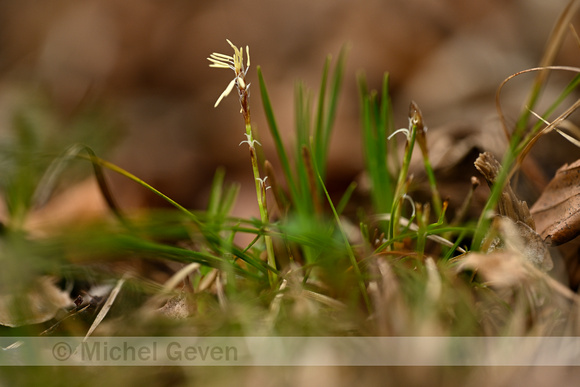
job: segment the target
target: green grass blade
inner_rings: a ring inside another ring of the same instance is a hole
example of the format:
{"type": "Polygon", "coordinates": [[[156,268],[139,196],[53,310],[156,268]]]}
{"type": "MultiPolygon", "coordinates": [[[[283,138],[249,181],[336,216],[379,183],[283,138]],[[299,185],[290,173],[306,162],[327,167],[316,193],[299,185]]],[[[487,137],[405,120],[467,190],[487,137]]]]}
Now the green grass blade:
{"type": "Polygon", "coordinates": [[[209,200],[208,205],[207,213],[209,217],[215,216],[218,214],[223,192],[223,184],[225,176],[225,170],[222,168],[218,168],[215,173],[213,181],[211,187],[209,200]]]}
{"type": "Polygon", "coordinates": [[[323,126],[325,109],[326,86],[328,77],[328,72],[331,59],[330,54],[326,59],[323,68],[316,112],[316,120],[314,132],[314,155],[317,164],[321,169],[321,175],[325,177],[325,163],[326,157],[325,152],[326,148],[325,141],[325,132],[326,128],[323,126]]]}
{"type": "Polygon", "coordinates": [[[389,131],[392,130],[392,119],[388,86],[388,73],[384,76],[380,107],[377,106],[376,95],[374,92],[369,92],[366,84],[366,80],[363,74],[359,74],[358,81],[361,104],[361,109],[363,141],[363,152],[365,159],[365,164],[371,183],[371,197],[375,211],[379,213],[384,213],[389,212],[392,206],[394,189],[393,184],[393,179],[390,174],[388,168],[388,162],[387,139],[389,131]]]}
{"type": "Polygon", "coordinates": [[[220,254],[233,254],[254,267],[266,274],[270,270],[278,271],[269,267],[261,261],[246,253],[236,246],[231,246],[230,252],[223,249],[224,244],[221,237],[208,228],[196,215],[169,197],[136,176],[116,165],[93,155],[86,156],[78,155],[78,157],[89,160],[94,165],[96,169],[102,172],[102,168],[106,168],[123,176],[135,182],[156,194],[178,209],[199,227],[200,231],[214,250],[220,254]]]}
{"type": "Polygon", "coordinates": [[[234,205],[237,199],[241,186],[239,183],[237,184],[232,184],[227,190],[222,201],[220,208],[219,215],[225,218],[231,212],[234,205]]]}
{"type": "Polygon", "coordinates": [[[298,193],[293,199],[296,209],[299,214],[309,216],[312,212],[314,208],[311,191],[311,185],[309,179],[307,160],[304,157],[304,147],[308,147],[310,143],[310,111],[311,101],[310,96],[303,83],[299,82],[296,87],[295,107],[296,111],[296,146],[294,155],[295,159],[295,164],[297,187],[298,193]]]}
{"type": "Polygon", "coordinates": [[[359,286],[359,290],[362,296],[368,312],[372,314],[372,308],[369,296],[367,292],[365,282],[361,271],[347,236],[337,211],[332,201],[329,193],[320,174],[316,165],[313,165],[320,184],[329,204],[342,237],[354,272],[359,286]]]}
{"type": "MultiPolygon", "coordinates": [[[[391,206],[393,199],[393,180],[388,170],[389,151],[387,138],[393,131],[392,105],[390,97],[389,86],[389,73],[385,73],[383,79],[381,98],[380,119],[378,127],[376,129],[376,142],[378,162],[377,165],[377,174],[379,190],[379,194],[385,203],[381,209],[385,210],[391,206]]],[[[393,140],[391,144],[392,153],[396,156],[396,144],[393,140]]]]}
{"type": "Polygon", "coordinates": [[[275,144],[280,163],[292,197],[296,197],[296,184],[292,176],[289,160],[280,135],[271,104],[260,65],[257,69],[260,91],[264,110],[270,131],[275,144]]]}
{"type": "MultiPolygon", "coordinates": [[[[542,116],[546,120],[548,120],[550,115],[558,108],[565,99],[567,97],[575,90],[577,89],[580,84],[580,74],[577,74],[571,81],[558,97],[546,110],[542,116]]],[[[523,149],[526,145],[537,133],[545,124],[542,120],[537,120],[539,121],[535,124],[530,132],[522,142],[522,145],[518,149],[523,149]]]]}
{"type": "Polygon", "coordinates": [[[328,110],[325,123],[324,135],[325,155],[329,146],[331,133],[336,117],[336,113],[340,91],[342,86],[345,65],[348,48],[347,46],[343,46],[340,51],[334,71],[330,92],[330,102],[328,106],[328,110]]]}
{"type": "Polygon", "coordinates": [[[336,210],[339,215],[343,212],[351,197],[357,187],[357,183],[355,182],[351,182],[351,183],[347,188],[336,207],[336,210]]]}

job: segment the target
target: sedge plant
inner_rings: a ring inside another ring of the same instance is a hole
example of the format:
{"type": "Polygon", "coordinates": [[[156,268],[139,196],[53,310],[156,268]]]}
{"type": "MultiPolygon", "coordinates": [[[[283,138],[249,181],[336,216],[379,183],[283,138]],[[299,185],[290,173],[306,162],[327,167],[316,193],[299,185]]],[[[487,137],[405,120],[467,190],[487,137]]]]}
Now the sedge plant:
{"type": "MultiPolygon", "coordinates": [[[[249,92],[250,84],[245,80],[250,66],[250,59],[249,46],[246,46],[246,52],[247,60],[244,65],[244,51],[243,47],[238,48],[228,40],[226,40],[235,52],[232,56],[218,53],[212,53],[208,59],[211,63],[209,67],[230,69],[235,72],[235,77],[228,85],[216,101],[214,107],[218,106],[222,99],[230,94],[234,87],[237,89],[245,126],[245,133],[246,139],[239,144],[245,143],[249,146],[250,157],[255,183],[256,193],[259,210],[262,223],[266,227],[269,222],[268,211],[266,201],[267,177],[262,178],[260,172],[256,150],[256,146],[261,144],[254,137],[251,121],[249,98],[249,92]]],[[[273,246],[271,238],[266,231],[264,238],[267,254],[267,258],[268,264],[275,269],[276,265],[273,246]]],[[[270,270],[269,275],[271,286],[276,282],[276,275],[270,270]]]]}

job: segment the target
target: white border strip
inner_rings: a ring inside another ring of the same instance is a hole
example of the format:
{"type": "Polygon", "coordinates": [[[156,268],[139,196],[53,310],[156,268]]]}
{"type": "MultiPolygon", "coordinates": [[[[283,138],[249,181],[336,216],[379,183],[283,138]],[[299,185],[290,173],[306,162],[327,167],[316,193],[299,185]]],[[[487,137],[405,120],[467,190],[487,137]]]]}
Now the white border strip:
{"type": "Polygon", "coordinates": [[[92,337],[85,340],[79,337],[0,337],[0,366],[239,366],[580,366],[580,337],[92,337]]]}

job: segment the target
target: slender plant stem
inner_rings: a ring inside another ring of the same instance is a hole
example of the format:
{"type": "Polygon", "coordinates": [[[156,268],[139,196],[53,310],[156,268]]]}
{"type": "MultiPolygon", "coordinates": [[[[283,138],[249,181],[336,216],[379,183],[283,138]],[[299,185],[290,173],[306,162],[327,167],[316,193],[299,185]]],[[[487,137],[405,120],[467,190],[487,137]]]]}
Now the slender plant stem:
{"type": "Polygon", "coordinates": [[[410,164],[416,138],[418,127],[423,125],[422,122],[422,116],[415,103],[411,103],[409,115],[409,128],[407,134],[407,142],[406,142],[404,159],[399,174],[393,203],[393,207],[391,211],[392,216],[389,231],[388,239],[394,238],[398,230],[398,224],[401,212],[403,197],[406,193],[407,179],[408,171],[410,164]]]}
{"type": "MultiPolygon", "coordinates": [[[[428,149],[425,145],[425,147],[421,146],[421,149],[423,157],[424,167],[427,175],[430,188],[432,196],[432,202],[435,210],[435,214],[439,217],[442,212],[442,201],[437,186],[435,175],[429,158],[428,149]]],[[[419,144],[421,145],[421,141],[419,144]]]]}
{"type": "MultiPolygon", "coordinates": [[[[254,145],[255,141],[253,137],[251,126],[248,113],[246,117],[246,134],[249,147],[253,173],[255,182],[256,191],[261,220],[263,225],[267,225],[269,221],[268,213],[266,205],[266,183],[265,179],[262,179],[260,173],[258,163],[258,159],[254,145]]],[[[275,257],[274,253],[272,240],[270,235],[265,234],[264,237],[267,253],[267,257],[268,265],[274,268],[276,267],[275,257]]],[[[270,285],[274,285],[277,281],[277,277],[275,273],[269,270],[268,274],[270,285]]]]}

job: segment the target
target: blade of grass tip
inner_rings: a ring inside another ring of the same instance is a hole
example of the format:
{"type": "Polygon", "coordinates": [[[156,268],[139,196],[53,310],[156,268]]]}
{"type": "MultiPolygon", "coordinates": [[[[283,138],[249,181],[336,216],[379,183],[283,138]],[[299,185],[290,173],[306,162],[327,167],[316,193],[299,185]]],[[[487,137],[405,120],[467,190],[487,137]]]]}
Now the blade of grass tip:
{"type": "Polygon", "coordinates": [[[377,155],[376,140],[373,134],[373,124],[371,116],[371,99],[369,95],[364,74],[360,73],[358,79],[361,109],[362,128],[363,142],[362,140],[363,150],[363,154],[367,173],[371,182],[371,196],[374,208],[376,212],[387,212],[388,208],[381,208],[382,201],[379,194],[380,190],[376,185],[381,184],[378,169],[379,156],[377,155]]]}
{"type": "Polygon", "coordinates": [[[296,132],[297,141],[296,143],[298,151],[296,153],[296,157],[300,157],[300,147],[309,143],[310,131],[310,121],[311,113],[310,111],[311,97],[310,93],[306,89],[304,83],[298,82],[295,88],[295,110],[296,132]]]}
{"type": "Polygon", "coordinates": [[[367,169],[371,183],[371,195],[375,212],[382,213],[388,212],[391,208],[393,199],[393,180],[388,170],[388,164],[387,135],[392,126],[392,120],[391,107],[388,86],[388,73],[384,73],[381,102],[379,107],[375,93],[368,93],[364,74],[359,74],[359,89],[361,96],[361,102],[363,134],[363,152],[367,169]]]}
{"type": "Polygon", "coordinates": [[[372,308],[362,273],[355,256],[352,247],[349,242],[346,232],[334,205],[327,190],[320,174],[317,168],[317,165],[314,165],[314,169],[318,178],[320,184],[329,204],[340,232],[345,244],[350,261],[358,283],[361,294],[368,312],[372,314],[372,308]]]}
{"type": "Polygon", "coordinates": [[[388,137],[393,131],[394,122],[393,124],[392,106],[389,88],[389,74],[387,71],[383,77],[382,91],[381,96],[380,119],[377,129],[377,139],[376,143],[378,162],[378,177],[380,180],[380,194],[385,202],[384,208],[386,212],[392,204],[393,196],[393,180],[388,169],[389,152],[396,155],[396,142],[389,143],[387,140],[388,137]],[[392,149],[388,149],[390,144],[392,149]]]}
{"type": "Polygon", "coordinates": [[[54,160],[49,165],[38,184],[32,198],[32,203],[34,208],[39,208],[44,206],[48,201],[54,190],[58,178],[62,173],[68,162],[76,157],[76,155],[84,150],[85,146],[81,144],[73,144],[54,160]]]}
{"type": "Polygon", "coordinates": [[[125,220],[120,211],[119,207],[118,207],[110,190],[100,163],[96,162],[98,158],[91,148],[87,147],[86,146],[85,150],[89,155],[100,190],[107,204],[111,210],[119,220],[126,224],[125,220]]]}
{"type": "Polygon", "coordinates": [[[84,159],[87,159],[97,166],[102,175],[102,167],[106,168],[123,176],[146,188],[162,198],[176,208],[185,214],[198,225],[201,225],[200,220],[191,212],[172,199],[155,188],[131,173],[120,167],[99,157],[93,153],[88,158],[81,155],[77,156],[84,159]]]}
{"type": "Polygon", "coordinates": [[[381,159],[381,144],[379,146],[378,133],[381,129],[377,126],[380,119],[379,109],[377,99],[377,95],[375,91],[371,91],[367,98],[368,108],[368,134],[365,144],[365,153],[369,151],[368,159],[368,163],[371,168],[373,168],[371,178],[371,195],[373,199],[374,208],[376,212],[387,212],[388,210],[384,205],[383,199],[381,194],[383,185],[384,183],[381,177],[381,164],[384,159],[381,159]]]}
{"type": "Polygon", "coordinates": [[[241,185],[238,183],[231,185],[227,190],[220,207],[218,215],[225,218],[229,214],[230,214],[236,201],[241,188],[241,185]]]}
{"type": "Polygon", "coordinates": [[[378,167],[376,166],[378,158],[376,154],[376,149],[373,145],[374,141],[372,134],[372,130],[370,102],[368,95],[361,93],[361,110],[363,142],[363,154],[365,158],[367,171],[372,182],[374,182],[374,178],[378,167]]]}
{"type": "Polygon", "coordinates": [[[339,202],[336,207],[337,212],[340,216],[342,214],[357,186],[357,183],[353,181],[349,185],[345,191],[339,202]]]}
{"type": "MultiPolygon", "coordinates": [[[[217,252],[229,253],[222,251],[222,242],[221,238],[206,227],[194,214],[178,203],[150,185],[129,172],[118,166],[105,160],[104,160],[93,154],[94,155],[85,157],[81,155],[77,155],[77,157],[91,161],[93,165],[97,165],[100,172],[102,174],[101,166],[119,174],[143,186],[162,198],[188,216],[188,218],[196,224],[206,239],[217,252]]],[[[268,269],[264,265],[260,260],[260,264],[256,263],[254,259],[233,245],[231,253],[239,257],[244,261],[261,270],[266,273],[268,269]]]]}
{"type": "Polygon", "coordinates": [[[310,142],[310,108],[311,104],[310,95],[305,88],[303,83],[297,83],[295,103],[296,109],[296,134],[295,163],[297,190],[297,196],[293,197],[293,202],[299,214],[308,215],[314,211],[315,205],[312,195],[312,187],[307,160],[305,160],[303,148],[308,146],[310,142]]]}
{"type": "Polygon", "coordinates": [[[83,151],[87,153],[88,157],[92,164],[96,180],[102,195],[108,207],[119,220],[126,224],[125,220],[120,211],[106,181],[101,165],[97,162],[98,158],[91,148],[83,144],[74,144],[69,147],[58,157],[50,164],[38,185],[33,197],[33,202],[37,208],[42,206],[47,202],[51,195],[57,180],[59,176],[65,168],[67,163],[73,159],[78,158],[83,151]]]}
{"type": "Polygon", "coordinates": [[[322,207],[320,202],[318,198],[319,195],[313,168],[312,163],[313,163],[312,158],[310,151],[307,146],[302,146],[301,159],[302,159],[307,176],[307,190],[308,195],[312,202],[312,205],[316,214],[322,214],[322,207]]]}
{"type": "Polygon", "coordinates": [[[222,168],[218,168],[215,173],[213,181],[211,187],[207,213],[211,217],[216,216],[219,210],[221,200],[223,192],[223,184],[225,176],[225,170],[222,168]]]}
{"type": "Polygon", "coordinates": [[[324,156],[325,146],[324,142],[325,140],[325,127],[323,126],[325,105],[326,87],[331,59],[331,55],[328,55],[325,61],[323,68],[316,112],[316,116],[314,132],[314,155],[317,164],[321,169],[321,175],[325,177],[325,154],[324,156]]]}
{"type": "Polygon", "coordinates": [[[320,161],[325,162],[330,144],[330,140],[332,131],[336,117],[336,114],[339,96],[343,80],[344,69],[349,48],[348,45],[344,45],[340,50],[336,65],[333,73],[333,77],[330,90],[330,101],[329,103],[325,122],[323,143],[324,147],[323,156],[320,161]]]}
{"type": "Polygon", "coordinates": [[[382,90],[381,97],[381,119],[380,123],[383,130],[383,135],[385,140],[394,130],[394,126],[392,106],[392,102],[390,94],[390,74],[386,71],[383,76],[382,90]]]}
{"type": "Polygon", "coordinates": [[[560,49],[565,38],[567,29],[580,6],[580,0],[570,0],[570,1],[560,15],[552,31],[542,58],[539,67],[545,68],[538,73],[531,90],[526,107],[520,116],[516,126],[516,131],[522,133],[525,131],[530,115],[529,110],[534,110],[536,102],[538,101],[541,90],[547,78],[550,71],[550,67],[554,61],[557,54],[560,49]]]}
{"type": "Polygon", "coordinates": [[[264,110],[268,124],[274,142],[284,175],[288,185],[292,197],[296,197],[297,191],[296,184],[292,176],[289,160],[280,135],[271,104],[260,65],[257,69],[258,78],[261,96],[264,110]]]}
{"type": "MultiPolygon", "coordinates": [[[[458,250],[461,242],[464,238],[467,232],[467,229],[463,229],[460,233],[456,239],[454,244],[453,245],[449,250],[443,259],[445,261],[447,261],[452,258],[453,253],[458,250]]],[[[466,251],[464,249],[462,253],[463,255],[466,251]]]]}
{"type": "Polygon", "coordinates": [[[371,253],[371,246],[369,242],[370,240],[371,242],[368,224],[360,220],[359,224],[359,228],[362,238],[364,244],[365,252],[365,256],[369,256],[371,253]]]}
{"type": "Polygon", "coordinates": [[[258,233],[257,234],[249,244],[244,248],[244,252],[248,251],[251,247],[252,247],[259,241],[262,236],[262,234],[258,233]]]}

